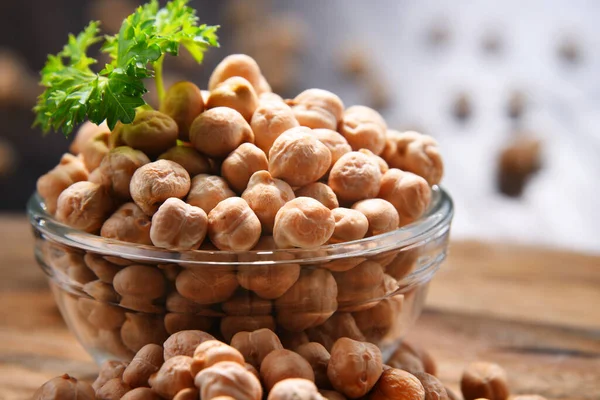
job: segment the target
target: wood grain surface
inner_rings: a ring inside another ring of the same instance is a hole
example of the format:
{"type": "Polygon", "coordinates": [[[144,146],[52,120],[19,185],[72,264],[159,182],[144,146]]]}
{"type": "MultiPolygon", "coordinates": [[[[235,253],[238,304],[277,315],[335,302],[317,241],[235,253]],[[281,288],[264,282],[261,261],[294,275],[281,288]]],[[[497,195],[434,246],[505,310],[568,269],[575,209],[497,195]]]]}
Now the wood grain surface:
{"type": "MultiPolygon", "coordinates": [[[[600,399],[600,257],[555,250],[503,244],[487,244],[472,242],[453,242],[449,258],[431,284],[426,309],[407,339],[426,347],[438,362],[440,378],[458,393],[458,384],[463,370],[468,363],[475,360],[490,360],[500,364],[507,370],[512,393],[536,393],[555,399],[600,399]]],[[[48,379],[66,372],[91,381],[97,370],[91,359],[67,329],[50,294],[43,274],[33,259],[31,230],[24,216],[0,215],[0,350],[0,400],[29,399],[36,388],[48,379]]]]}

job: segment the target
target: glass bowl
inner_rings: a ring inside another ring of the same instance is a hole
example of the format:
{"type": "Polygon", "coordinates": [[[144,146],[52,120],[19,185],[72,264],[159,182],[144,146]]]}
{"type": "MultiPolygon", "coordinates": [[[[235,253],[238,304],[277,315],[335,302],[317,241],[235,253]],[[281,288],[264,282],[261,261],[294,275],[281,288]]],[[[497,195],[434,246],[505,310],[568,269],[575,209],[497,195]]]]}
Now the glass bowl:
{"type": "Polygon", "coordinates": [[[278,333],[284,347],[291,349],[306,341],[317,341],[329,349],[338,337],[347,337],[369,341],[380,347],[385,360],[393,353],[422,310],[429,282],[446,256],[453,209],[451,197],[436,185],[433,189],[431,205],[425,215],[417,221],[394,231],[356,241],[310,249],[271,249],[267,242],[263,250],[232,252],[205,250],[178,252],[112,240],[73,229],[58,222],[48,214],[40,197],[35,193],[28,202],[28,215],[34,231],[36,259],[49,278],[50,285],[65,322],[98,364],[110,359],[129,360],[144,344],[152,343],[161,344],[169,335],[182,330],[196,329],[208,332],[218,339],[228,341],[237,332],[268,328],[278,333]]]}

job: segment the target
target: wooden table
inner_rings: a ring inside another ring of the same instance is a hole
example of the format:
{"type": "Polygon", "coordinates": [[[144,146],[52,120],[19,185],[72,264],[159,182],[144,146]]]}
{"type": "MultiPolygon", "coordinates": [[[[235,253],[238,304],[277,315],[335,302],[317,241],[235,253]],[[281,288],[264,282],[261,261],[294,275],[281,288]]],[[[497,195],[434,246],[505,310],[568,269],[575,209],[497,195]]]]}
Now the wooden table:
{"type": "MultiPolygon", "coordinates": [[[[451,255],[431,285],[426,309],[408,339],[427,347],[438,362],[440,378],[453,389],[458,389],[458,383],[464,367],[473,360],[490,360],[505,366],[513,393],[539,393],[549,398],[572,399],[600,399],[600,257],[546,249],[539,249],[512,245],[457,242],[451,245],[451,255]]],[[[0,340],[0,400],[28,399],[36,388],[50,378],[66,372],[85,379],[92,379],[97,370],[91,359],[68,331],[47,288],[45,278],[33,259],[31,231],[23,216],[0,216],[0,340]]]]}

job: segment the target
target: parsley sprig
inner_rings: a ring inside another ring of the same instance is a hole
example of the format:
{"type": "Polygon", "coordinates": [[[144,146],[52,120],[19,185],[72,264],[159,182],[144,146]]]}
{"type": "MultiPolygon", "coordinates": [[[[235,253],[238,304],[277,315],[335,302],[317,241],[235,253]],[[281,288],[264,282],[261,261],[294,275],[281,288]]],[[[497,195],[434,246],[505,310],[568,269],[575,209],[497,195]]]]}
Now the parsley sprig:
{"type": "Polygon", "coordinates": [[[36,114],[34,126],[39,126],[46,132],[50,130],[61,130],[67,137],[75,127],[87,119],[98,124],[106,120],[111,130],[119,121],[126,124],[133,121],[137,108],[146,104],[142,96],[147,92],[143,79],[155,77],[159,99],[164,97],[162,66],[165,54],[178,55],[180,46],[184,46],[198,63],[202,62],[204,53],[208,47],[218,47],[216,32],[218,26],[199,25],[195,10],[187,6],[188,0],[172,0],[161,9],[157,0],[153,0],[139,8],[125,19],[118,34],[104,37],[100,36],[99,22],[91,22],[79,35],[69,35],[68,42],[58,54],[50,55],[41,73],[41,83],[46,89],[39,97],[34,110],[36,114]],[[103,41],[102,49],[112,60],[97,74],[90,67],[98,62],[87,55],[90,46],[103,41]]]}

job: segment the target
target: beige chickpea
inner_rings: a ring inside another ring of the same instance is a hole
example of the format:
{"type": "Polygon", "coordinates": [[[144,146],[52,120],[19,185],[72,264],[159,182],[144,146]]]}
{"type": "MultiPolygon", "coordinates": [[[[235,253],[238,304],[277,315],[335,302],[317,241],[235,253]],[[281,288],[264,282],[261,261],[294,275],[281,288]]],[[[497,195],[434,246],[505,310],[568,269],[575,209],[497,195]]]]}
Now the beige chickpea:
{"type": "Polygon", "coordinates": [[[401,345],[391,356],[387,363],[390,367],[400,369],[408,372],[412,374],[425,372],[424,366],[422,362],[417,355],[412,352],[405,347],[401,345]]]}
{"type": "Polygon", "coordinates": [[[150,376],[159,370],[164,361],[163,352],[163,348],[156,344],[147,344],[140,349],[129,364],[125,369],[122,375],[122,380],[132,388],[145,387],[149,385],[148,380],[150,376]]]}
{"type": "Polygon", "coordinates": [[[182,81],[174,84],[168,89],[163,100],[160,105],[160,111],[173,119],[177,123],[179,133],[178,138],[184,141],[189,141],[189,129],[194,119],[204,111],[205,107],[205,103],[202,97],[200,89],[194,83],[187,81],[182,81]]]}
{"type": "Polygon", "coordinates": [[[269,102],[281,102],[285,104],[283,98],[279,95],[270,91],[266,91],[264,92],[259,94],[259,101],[261,105],[266,103],[269,102]]]}
{"type": "Polygon", "coordinates": [[[267,315],[271,314],[273,306],[271,300],[264,299],[251,292],[242,289],[237,291],[235,295],[220,305],[226,315],[237,316],[267,315]]]}
{"type": "Polygon", "coordinates": [[[80,154],[85,144],[90,140],[97,134],[109,130],[106,120],[99,125],[93,123],[89,121],[85,121],[79,128],[74,136],[74,139],[70,145],[69,150],[71,153],[76,155],[80,154]]]}
{"type": "Polygon", "coordinates": [[[295,197],[309,197],[315,199],[328,208],[332,210],[340,206],[336,196],[332,189],[327,185],[323,183],[319,182],[314,182],[300,188],[295,191],[295,197]]]}
{"type": "MultiPolygon", "coordinates": [[[[423,366],[423,370],[427,373],[432,375],[436,375],[437,367],[435,361],[429,353],[423,348],[414,344],[412,344],[404,340],[398,349],[397,349],[396,353],[409,353],[413,355],[418,358],[423,366]]],[[[392,359],[395,357],[392,355],[392,359]]]]}
{"type": "Polygon", "coordinates": [[[191,372],[191,365],[193,360],[192,357],[180,355],[167,359],[157,372],[151,375],[149,382],[151,388],[157,393],[164,398],[171,399],[181,390],[194,387],[194,378],[191,372]]]}
{"type": "Polygon", "coordinates": [[[276,214],[273,235],[276,245],[281,248],[297,247],[304,248],[312,248],[320,246],[326,243],[332,235],[335,228],[335,221],[333,216],[331,210],[316,200],[308,197],[298,197],[285,204],[276,214]]]}
{"type": "Polygon", "coordinates": [[[504,400],[508,398],[510,393],[508,388],[506,372],[497,364],[486,362],[475,362],[468,365],[461,378],[461,390],[465,400],[474,400],[479,398],[483,398],[491,400],[504,400]]]}
{"type": "Polygon", "coordinates": [[[171,335],[163,344],[164,350],[164,359],[167,360],[173,357],[182,355],[192,357],[196,348],[201,344],[205,342],[214,340],[215,338],[206,332],[194,330],[188,330],[186,331],[181,331],[171,335]]]}
{"type": "Polygon", "coordinates": [[[275,140],[284,132],[299,125],[291,108],[280,99],[272,99],[273,96],[278,96],[271,93],[264,93],[261,97],[260,105],[255,111],[250,122],[255,138],[255,144],[267,154],[268,154],[275,140]],[[261,100],[266,95],[270,95],[267,100],[261,100]]]}
{"type": "Polygon", "coordinates": [[[103,224],[100,233],[102,237],[134,243],[150,245],[153,244],[150,237],[151,219],[134,203],[130,202],[124,204],[107,219],[103,224]]]}
{"type": "Polygon", "coordinates": [[[146,304],[151,305],[152,301],[163,296],[165,292],[166,281],[159,269],[152,266],[139,265],[135,264],[124,268],[115,275],[113,283],[115,291],[122,296],[120,303],[121,306],[140,311],[151,311],[144,309],[138,308],[146,304]]]}
{"type": "Polygon", "coordinates": [[[96,301],[92,299],[81,297],[78,301],[78,306],[81,314],[86,316],[87,320],[94,326],[99,329],[106,329],[111,330],[120,328],[123,324],[125,320],[125,312],[121,308],[108,304],[96,301]]]}
{"type": "Polygon", "coordinates": [[[334,164],[329,175],[328,184],[336,194],[340,203],[352,203],[361,200],[375,197],[380,189],[381,174],[379,166],[376,160],[363,153],[354,151],[345,154],[334,164]]]}
{"type": "Polygon", "coordinates": [[[425,372],[412,374],[420,381],[423,386],[425,393],[425,400],[449,400],[447,392],[444,386],[441,381],[434,376],[425,372]]]}
{"type": "Polygon", "coordinates": [[[402,279],[414,270],[418,262],[419,257],[421,249],[417,247],[413,249],[404,249],[396,254],[396,255],[386,266],[386,273],[398,281],[402,279]]]}
{"type": "Polygon", "coordinates": [[[47,211],[51,214],[56,213],[57,201],[62,191],[76,182],[88,180],[88,172],[81,159],[72,155],[67,153],[62,156],[59,164],[50,171],[40,177],[37,181],[37,191],[44,201],[47,211]]]}
{"type": "Polygon", "coordinates": [[[381,155],[387,162],[391,168],[397,168],[401,170],[414,173],[422,177],[431,185],[438,184],[441,180],[444,168],[442,159],[438,147],[438,143],[432,137],[412,131],[400,132],[392,130],[388,130],[386,135],[387,139],[385,148],[381,155]]]}
{"type": "Polygon", "coordinates": [[[264,358],[260,366],[260,374],[265,387],[269,392],[276,383],[288,378],[300,378],[309,380],[314,382],[315,378],[311,365],[300,355],[292,351],[284,349],[279,349],[271,352],[264,358]]]}
{"type": "Polygon", "coordinates": [[[354,268],[346,271],[333,273],[338,289],[338,298],[339,310],[353,312],[374,307],[386,292],[384,271],[382,266],[378,263],[371,261],[365,261],[354,268]]]}
{"type": "Polygon", "coordinates": [[[235,334],[231,340],[231,346],[237,349],[244,356],[245,361],[256,368],[259,368],[262,362],[267,355],[273,351],[283,349],[283,346],[280,341],[278,336],[270,329],[263,328],[251,332],[245,331],[241,331],[235,334]]]}
{"type": "Polygon", "coordinates": [[[111,132],[107,130],[98,133],[92,137],[89,141],[84,144],[80,153],[83,158],[83,162],[87,170],[91,172],[95,170],[109,151],[108,142],[111,132]]]}
{"type": "Polygon", "coordinates": [[[254,142],[254,135],[248,123],[238,111],[227,107],[215,107],[199,115],[194,121],[190,129],[190,141],[196,150],[211,157],[221,158],[226,156],[244,142],[254,142]]]}
{"type": "Polygon", "coordinates": [[[315,129],[322,128],[336,130],[339,122],[341,121],[344,111],[344,105],[340,98],[336,95],[328,91],[320,89],[308,89],[298,95],[288,103],[292,106],[294,114],[300,125],[315,129]]]}
{"type": "Polygon", "coordinates": [[[382,175],[386,173],[389,169],[389,165],[387,163],[383,158],[375,154],[370,150],[364,148],[359,150],[358,151],[371,157],[376,160],[379,166],[380,171],[382,175]]]}
{"type": "Polygon", "coordinates": [[[204,331],[212,329],[213,324],[213,318],[200,315],[177,313],[166,313],[164,317],[164,323],[166,331],[171,335],[181,331],[190,330],[200,330],[204,331]]]}
{"type": "Polygon", "coordinates": [[[198,207],[192,206],[177,198],[169,198],[162,204],[152,218],[152,225],[150,231],[150,237],[154,246],[174,250],[191,250],[198,249],[205,238],[208,227],[208,218],[204,210],[198,207]]]}
{"type": "Polygon", "coordinates": [[[337,286],[335,280],[329,271],[320,269],[302,271],[300,277],[292,287],[280,297],[274,301],[277,313],[277,322],[283,328],[290,331],[299,332],[311,327],[320,325],[330,317],[337,308],[337,286]]]}
{"type": "Polygon", "coordinates": [[[366,216],[359,211],[351,209],[338,207],[331,210],[335,221],[334,231],[329,241],[331,243],[340,243],[362,239],[366,235],[369,226],[369,222],[366,216]]]}
{"type": "Polygon", "coordinates": [[[398,294],[377,303],[374,307],[364,310],[354,312],[353,316],[357,326],[364,335],[367,340],[371,342],[376,342],[384,338],[388,333],[392,332],[394,327],[399,323],[399,318],[403,303],[403,294],[398,294]]]}
{"type": "Polygon", "coordinates": [[[100,366],[100,370],[98,376],[92,385],[93,389],[97,391],[105,384],[110,380],[116,378],[121,379],[127,366],[128,366],[126,362],[110,360],[105,362],[100,366]]]}
{"type": "MultiPolygon", "coordinates": [[[[239,268],[237,274],[237,278],[240,285],[246,289],[252,291],[264,299],[276,299],[285,293],[297,280],[300,274],[300,265],[293,263],[286,263],[282,264],[262,265],[244,265],[239,268]]],[[[294,259],[293,255],[286,253],[277,252],[271,257],[276,260],[281,260],[294,259]]],[[[263,236],[256,247],[252,250],[260,250],[260,242],[264,240],[265,236],[263,236]]],[[[265,237],[271,240],[273,237],[265,237]]]]}
{"type": "Polygon", "coordinates": [[[309,380],[300,378],[289,378],[278,382],[273,387],[269,394],[267,400],[323,400],[323,399],[318,390],[316,384],[309,380]]]}
{"type": "Polygon", "coordinates": [[[120,400],[161,400],[161,398],[156,392],[149,388],[144,388],[140,387],[132,390],[126,393],[120,400]]]}
{"type": "Polygon", "coordinates": [[[104,157],[99,167],[93,174],[98,178],[93,180],[91,175],[90,180],[108,187],[117,197],[124,199],[131,199],[130,188],[130,182],[136,170],[144,165],[150,163],[150,159],[141,151],[132,149],[131,147],[121,146],[113,149],[104,157]]]}
{"type": "Polygon", "coordinates": [[[384,371],[378,381],[369,397],[369,400],[425,400],[425,391],[420,381],[413,375],[408,372],[398,369],[392,368],[384,371]]]}
{"type": "Polygon", "coordinates": [[[269,153],[269,171],[273,177],[283,179],[293,187],[303,186],[316,181],[323,177],[329,168],[331,163],[331,153],[327,147],[311,134],[311,129],[304,127],[296,127],[288,130],[283,133],[274,141],[269,153]]]}
{"type": "Polygon", "coordinates": [[[97,232],[113,209],[113,201],[107,191],[103,186],[87,181],[81,181],[73,184],[64,190],[57,199],[57,203],[56,216],[57,220],[76,229],[79,229],[91,233],[97,232]]]}
{"type": "Polygon", "coordinates": [[[310,132],[330,150],[332,156],[331,161],[330,168],[338,161],[341,156],[352,151],[352,148],[344,136],[334,130],[320,128],[322,129],[314,129],[310,132]]]}
{"type": "Polygon", "coordinates": [[[234,54],[226,57],[219,63],[209,78],[208,89],[211,91],[215,89],[218,85],[229,78],[237,76],[245,78],[252,85],[258,95],[266,91],[262,82],[263,78],[259,67],[254,59],[244,54],[234,54]]]}
{"type": "Polygon", "coordinates": [[[110,354],[119,359],[131,359],[135,354],[135,352],[128,348],[124,343],[121,336],[121,329],[107,330],[109,329],[101,329],[97,331],[97,336],[93,337],[92,343],[92,347],[98,351],[108,354],[110,354]]]}
{"type": "Polygon", "coordinates": [[[256,215],[261,223],[263,232],[268,233],[272,233],[276,214],[287,202],[295,198],[294,192],[289,184],[282,180],[273,178],[268,171],[257,171],[251,176],[245,189],[241,197],[245,200],[256,215]]]}
{"type": "Polygon", "coordinates": [[[215,246],[221,250],[231,250],[235,251],[252,249],[259,240],[261,233],[261,222],[246,201],[238,197],[231,197],[220,202],[216,207],[212,209],[208,215],[208,234],[211,241],[215,246]]]}
{"type": "Polygon", "coordinates": [[[182,295],[175,291],[173,291],[167,296],[166,301],[166,309],[171,312],[177,313],[200,314],[207,309],[208,306],[199,304],[182,296],[182,295]]]}
{"type": "Polygon", "coordinates": [[[308,361],[312,368],[315,376],[315,384],[320,388],[326,388],[331,387],[327,373],[327,369],[330,358],[330,354],[322,344],[315,342],[311,342],[302,345],[296,348],[295,352],[302,356],[302,357],[308,361]]]}
{"type": "Polygon", "coordinates": [[[86,264],[94,273],[100,280],[106,283],[112,283],[115,275],[121,270],[121,267],[110,262],[104,259],[100,256],[92,253],[86,253],[84,257],[84,261],[86,264]]]}
{"type": "Polygon", "coordinates": [[[378,197],[388,201],[395,207],[400,217],[401,225],[405,225],[418,219],[426,212],[431,200],[431,188],[425,179],[415,174],[398,169],[392,168],[383,175],[381,181],[381,185],[378,197]]]}
{"type": "Polygon", "coordinates": [[[376,111],[368,107],[362,106],[352,106],[345,110],[342,121],[339,126],[339,131],[347,140],[353,150],[368,149],[377,155],[381,154],[385,146],[387,126],[382,116],[376,111]]]}
{"type": "Polygon", "coordinates": [[[162,317],[146,314],[126,313],[126,320],[121,328],[121,337],[124,344],[132,351],[137,352],[144,346],[151,343],[157,344],[161,344],[167,339],[168,335],[165,330],[162,317]]]}
{"type": "Polygon", "coordinates": [[[225,180],[218,176],[203,174],[201,174],[194,177],[191,182],[191,187],[187,199],[188,204],[201,208],[208,214],[218,204],[225,199],[236,196],[235,194],[230,188],[225,180]]]}
{"type": "Polygon", "coordinates": [[[234,269],[230,267],[218,267],[200,266],[195,268],[184,269],[177,277],[175,284],[178,292],[184,297],[199,304],[213,304],[225,301],[232,296],[238,287],[238,283],[234,269]]]}
{"type": "Polygon", "coordinates": [[[337,340],[343,337],[359,341],[365,341],[365,338],[363,334],[357,326],[352,314],[345,312],[336,312],[326,321],[321,325],[307,329],[306,332],[311,341],[319,343],[328,351],[330,351],[337,340]]]}
{"type": "Polygon", "coordinates": [[[351,398],[357,398],[366,395],[375,385],[383,372],[381,351],[373,344],[364,342],[360,342],[347,338],[341,338],[334,345],[331,351],[331,357],[328,366],[328,377],[333,387],[338,391],[351,398]]]}
{"type": "Polygon", "coordinates": [[[228,396],[238,400],[262,400],[263,392],[260,381],[251,373],[238,363],[234,362],[225,361],[213,365],[197,374],[195,378],[195,386],[200,389],[200,399],[214,399],[220,396],[228,396]]]}
{"type": "Polygon", "coordinates": [[[159,155],[175,145],[178,137],[178,133],[179,129],[176,121],[166,114],[159,111],[151,110],[142,110],[137,112],[132,123],[128,124],[120,124],[115,128],[123,143],[132,148],[142,151],[150,157],[159,155]]]}
{"type": "Polygon", "coordinates": [[[399,215],[394,206],[389,202],[383,199],[373,198],[359,201],[352,206],[352,209],[359,211],[364,214],[369,222],[369,227],[367,231],[367,236],[373,236],[392,231],[398,228],[400,221],[399,215]]]}
{"type": "Polygon", "coordinates": [[[263,151],[253,144],[249,143],[244,143],[227,156],[221,166],[221,173],[233,189],[238,193],[242,193],[246,188],[251,177],[255,172],[268,169],[268,162],[267,157],[263,151]]]}
{"type": "Polygon", "coordinates": [[[192,375],[195,376],[204,369],[210,367],[216,363],[226,361],[238,363],[243,366],[245,362],[242,354],[235,348],[217,340],[211,340],[202,343],[196,347],[193,357],[193,361],[191,367],[192,375]]]}
{"type": "Polygon", "coordinates": [[[257,369],[249,363],[245,362],[244,364],[244,368],[253,375],[260,381],[260,375],[257,369]]]}
{"type": "Polygon", "coordinates": [[[152,216],[163,202],[171,197],[182,198],[186,196],[190,190],[191,182],[188,172],[178,164],[172,161],[166,160],[159,160],[143,166],[136,170],[131,179],[130,186],[131,195],[134,201],[147,215],[152,216]]]}
{"type": "Polygon", "coordinates": [[[200,153],[192,147],[188,145],[179,145],[171,148],[159,156],[158,159],[172,160],[183,167],[189,173],[190,177],[193,177],[200,174],[205,174],[211,172],[211,167],[209,159],[200,153]]]}
{"type": "Polygon", "coordinates": [[[96,392],[96,400],[120,400],[131,388],[119,378],[113,378],[107,382],[100,388],[96,392]]]}
{"type": "Polygon", "coordinates": [[[83,287],[83,291],[90,296],[95,299],[102,302],[118,302],[120,297],[118,293],[114,289],[111,284],[106,283],[100,280],[96,280],[86,283],[83,287]]]}
{"type": "Polygon", "coordinates": [[[215,88],[211,90],[210,95],[206,104],[206,109],[211,109],[217,107],[229,107],[239,112],[247,121],[251,120],[252,116],[259,104],[258,96],[249,81],[242,77],[234,76],[223,81],[215,88]]]}
{"type": "Polygon", "coordinates": [[[253,316],[226,316],[221,319],[220,327],[221,333],[227,342],[230,342],[233,336],[239,332],[248,331],[246,332],[251,332],[262,329],[268,329],[274,331],[275,329],[275,319],[270,315],[257,315],[253,316]]]}
{"type": "MultiPolygon", "coordinates": [[[[198,400],[199,398],[199,392],[197,388],[185,388],[177,393],[177,395],[172,399],[175,400],[198,400]]],[[[221,399],[224,400],[229,400],[227,399],[221,399]]],[[[213,399],[214,400],[217,398],[213,399]]]]}

